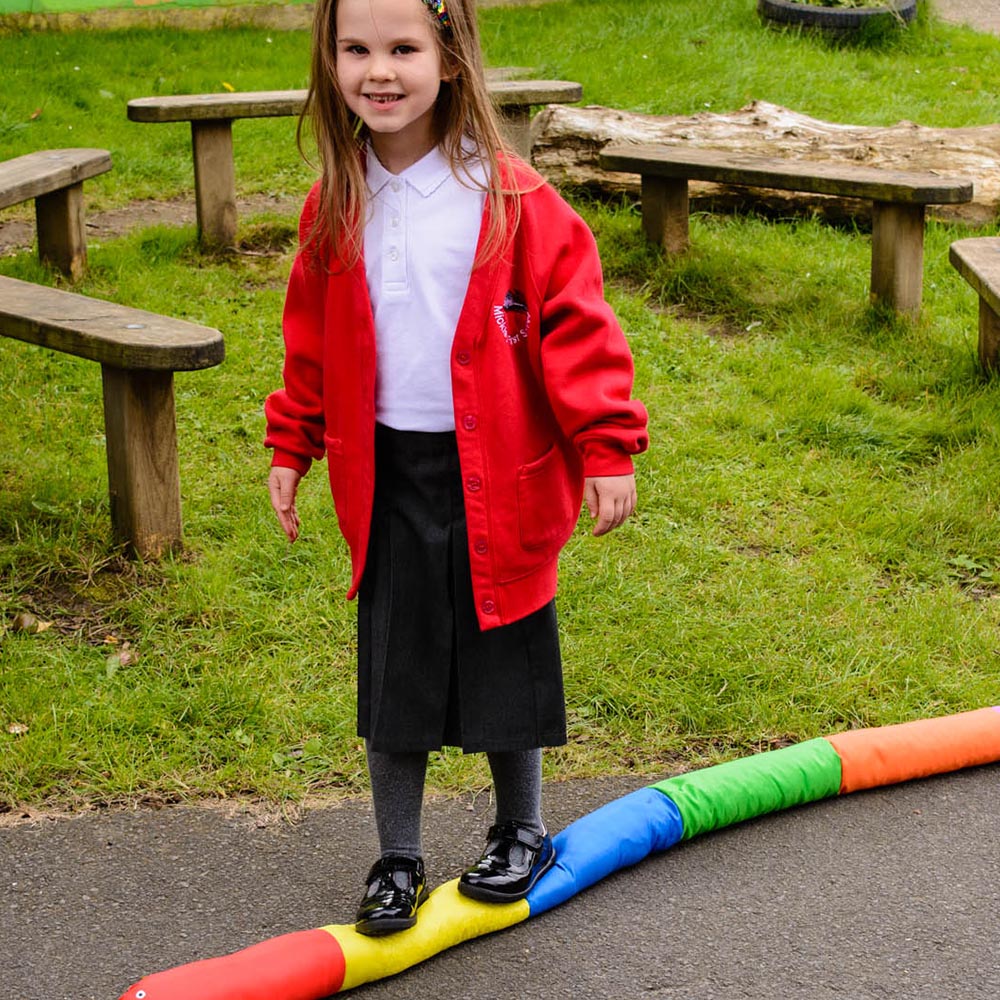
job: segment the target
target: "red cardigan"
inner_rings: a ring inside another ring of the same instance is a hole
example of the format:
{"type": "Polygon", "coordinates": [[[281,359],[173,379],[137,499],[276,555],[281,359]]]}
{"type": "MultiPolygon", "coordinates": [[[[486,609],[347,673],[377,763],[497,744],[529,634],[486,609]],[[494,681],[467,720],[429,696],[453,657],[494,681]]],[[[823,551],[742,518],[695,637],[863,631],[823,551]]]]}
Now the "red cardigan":
{"type": "MultiPolygon", "coordinates": [[[[521,217],[508,252],[473,269],[452,347],[451,370],[457,442],[463,480],[474,597],[481,629],[512,623],[547,603],[555,594],[558,554],[574,529],[580,513],[584,476],[629,474],[633,469],[631,456],[647,448],[646,410],[631,394],[634,367],[625,338],[605,298],[595,239],[582,219],[527,166],[515,162],[512,169],[521,191],[521,217]]],[[[272,464],[304,472],[325,453],[338,520],[353,559],[349,599],[356,594],[365,564],[373,505],[376,341],[363,260],[348,269],[328,259],[320,263],[309,249],[300,249],[290,275],[283,320],[285,344],[284,387],[266,398],[267,446],[274,449],[272,464]]],[[[317,211],[318,184],[307,198],[299,227],[303,244],[317,211]]],[[[486,208],[481,239],[489,222],[486,208]]]]}

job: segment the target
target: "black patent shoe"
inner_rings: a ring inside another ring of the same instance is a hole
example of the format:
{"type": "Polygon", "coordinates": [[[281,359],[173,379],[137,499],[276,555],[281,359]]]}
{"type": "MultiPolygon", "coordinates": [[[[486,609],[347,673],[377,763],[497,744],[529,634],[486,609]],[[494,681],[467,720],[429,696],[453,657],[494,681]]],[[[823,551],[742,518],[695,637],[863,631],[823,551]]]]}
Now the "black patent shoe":
{"type": "Polygon", "coordinates": [[[458,886],[459,892],[467,897],[488,902],[511,902],[524,898],[540,877],[556,861],[551,837],[547,834],[541,835],[510,822],[490,827],[485,853],[478,862],[461,875],[458,886]]]}
{"type": "Polygon", "coordinates": [[[368,876],[366,893],[359,906],[355,927],[358,933],[369,936],[380,936],[411,928],[416,922],[418,909],[427,899],[423,860],[397,856],[388,856],[379,859],[373,866],[368,876]]]}

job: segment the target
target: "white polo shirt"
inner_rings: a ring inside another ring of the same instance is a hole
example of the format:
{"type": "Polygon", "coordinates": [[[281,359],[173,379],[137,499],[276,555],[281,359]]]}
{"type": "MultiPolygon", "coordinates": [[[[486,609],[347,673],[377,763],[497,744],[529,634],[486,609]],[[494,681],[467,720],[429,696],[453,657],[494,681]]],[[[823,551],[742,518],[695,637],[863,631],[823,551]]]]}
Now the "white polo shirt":
{"type": "MultiPolygon", "coordinates": [[[[367,182],[369,190],[369,214],[364,233],[364,253],[367,284],[374,317],[377,349],[376,420],[399,430],[442,431],[455,429],[450,373],[450,351],[469,283],[483,217],[485,191],[468,182],[460,183],[439,147],[396,176],[385,169],[369,147],[367,158],[367,182]]],[[[481,163],[471,171],[479,183],[486,177],[481,163]]]]}

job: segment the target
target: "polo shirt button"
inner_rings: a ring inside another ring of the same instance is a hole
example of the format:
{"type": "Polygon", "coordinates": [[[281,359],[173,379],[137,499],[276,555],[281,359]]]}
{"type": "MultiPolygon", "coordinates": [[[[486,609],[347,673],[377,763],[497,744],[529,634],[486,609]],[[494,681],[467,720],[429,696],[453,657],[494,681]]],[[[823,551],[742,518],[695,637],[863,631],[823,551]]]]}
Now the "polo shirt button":
{"type": "Polygon", "coordinates": [[[477,428],[477,419],[475,415],[471,414],[467,414],[463,419],[463,427],[467,430],[471,431],[477,428]]]}
{"type": "Polygon", "coordinates": [[[467,351],[459,351],[456,355],[456,361],[461,365],[468,365],[471,361],[471,354],[467,351]]]}
{"type": "Polygon", "coordinates": [[[488,549],[487,541],[480,539],[475,541],[473,548],[476,554],[485,555],[488,549]]]}
{"type": "Polygon", "coordinates": [[[467,478],[466,485],[470,492],[475,492],[481,489],[482,483],[480,477],[473,475],[467,478]]]}
{"type": "Polygon", "coordinates": [[[496,606],[493,600],[487,599],[482,602],[481,608],[484,614],[490,615],[494,614],[496,610],[496,606]]]}

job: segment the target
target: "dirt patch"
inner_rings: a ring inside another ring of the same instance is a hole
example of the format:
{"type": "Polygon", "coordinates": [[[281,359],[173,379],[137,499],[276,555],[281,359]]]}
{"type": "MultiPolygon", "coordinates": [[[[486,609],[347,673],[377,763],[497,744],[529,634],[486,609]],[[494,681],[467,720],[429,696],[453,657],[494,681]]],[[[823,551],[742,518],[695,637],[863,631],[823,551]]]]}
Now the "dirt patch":
{"type": "Polygon", "coordinates": [[[54,633],[76,639],[90,646],[101,646],[116,643],[121,639],[120,623],[109,618],[104,605],[96,598],[65,582],[55,582],[44,588],[37,588],[20,595],[18,603],[27,609],[21,613],[27,623],[23,630],[31,632],[51,629],[54,633]]]}
{"type": "MultiPolygon", "coordinates": [[[[102,241],[121,237],[135,229],[159,225],[178,227],[196,225],[196,211],[194,201],[189,197],[164,200],[138,200],[118,208],[86,213],[86,225],[88,244],[98,244],[102,241]]],[[[32,209],[28,206],[0,217],[0,256],[7,256],[33,249],[35,237],[35,225],[32,209]]],[[[302,199],[258,194],[236,200],[238,215],[241,219],[265,213],[296,217],[301,208],[302,199]]]]}

